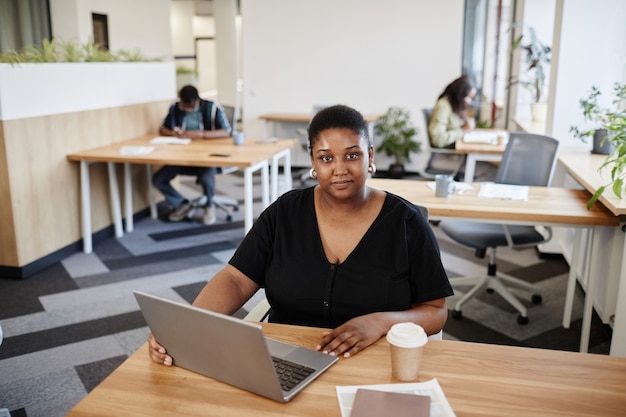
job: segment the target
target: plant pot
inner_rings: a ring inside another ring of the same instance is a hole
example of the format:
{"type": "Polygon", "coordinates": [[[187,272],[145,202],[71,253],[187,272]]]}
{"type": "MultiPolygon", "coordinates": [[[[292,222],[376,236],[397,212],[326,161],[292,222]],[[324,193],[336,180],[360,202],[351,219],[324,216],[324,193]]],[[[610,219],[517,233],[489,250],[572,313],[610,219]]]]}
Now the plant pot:
{"type": "Polygon", "coordinates": [[[593,147],[591,152],[594,154],[600,154],[607,155],[612,152],[614,147],[612,142],[608,139],[602,142],[605,137],[606,137],[607,133],[607,129],[599,129],[594,132],[593,138],[593,147]]]}
{"type": "Polygon", "coordinates": [[[532,121],[537,122],[545,122],[547,114],[547,103],[541,102],[539,103],[532,103],[531,105],[531,109],[532,121]]]}
{"type": "Polygon", "coordinates": [[[394,163],[389,166],[388,174],[391,178],[398,179],[404,177],[405,173],[405,169],[403,164],[399,163],[394,163]]]}

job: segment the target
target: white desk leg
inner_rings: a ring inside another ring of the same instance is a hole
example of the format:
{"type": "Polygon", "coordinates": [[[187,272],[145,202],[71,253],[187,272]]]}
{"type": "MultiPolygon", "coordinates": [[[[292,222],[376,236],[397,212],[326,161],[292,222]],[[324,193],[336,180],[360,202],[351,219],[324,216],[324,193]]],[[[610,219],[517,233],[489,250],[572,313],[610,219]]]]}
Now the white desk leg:
{"type": "Polygon", "coordinates": [[[247,233],[251,228],[254,222],[253,215],[253,173],[258,170],[261,170],[262,184],[262,203],[264,208],[269,205],[269,170],[268,161],[265,160],[244,169],[244,232],[247,233]]]}
{"type": "Polygon", "coordinates": [[[617,291],[617,301],[612,333],[610,351],[610,356],[619,356],[626,357],[626,235],[623,249],[623,253],[621,261],[620,276],[620,280],[617,291]]]}
{"type": "Polygon", "coordinates": [[[276,154],[272,157],[270,182],[271,188],[271,202],[275,201],[279,196],[278,183],[278,178],[279,160],[284,157],[283,174],[285,190],[292,190],[291,163],[291,149],[287,149],[276,154]]]}
{"type": "Polygon", "coordinates": [[[284,157],[283,172],[285,183],[286,190],[291,190],[293,187],[292,181],[291,166],[291,149],[288,149],[284,151],[284,157]]]}
{"type": "Polygon", "coordinates": [[[466,163],[464,177],[464,182],[472,183],[474,181],[476,161],[476,155],[471,153],[466,155],[466,163]]]}
{"type": "Polygon", "coordinates": [[[278,162],[279,158],[279,154],[275,154],[272,158],[271,166],[270,179],[270,186],[271,192],[270,197],[271,201],[275,201],[278,196],[278,174],[279,166],[278,162]]]}
{"type": "Polygon", "coordinates": [[[116,237],[123,237],[123,231],[119,195],[117,178],[115,170],[115,164],[112,162],[108,162],[107,165],[108,170],[109,182],[111,205],[111,209],[113,217],[116,237]]]}
{"type": "Polygon", "coordinates": [[[588,278],[584,304],[583,316],[581,332],[580,351],[584,353],[588,352],[589,340],[591,323],[593,308],[594,289],[595,283],[594,275],[596,275],[590,271],[596,271],[595,264],[598,258],[599,246],[598,240],[596,237],[596,233],[592,231],[590,237],[592,243],[591,256],[588,263],[587,274],[588,278]]]}
{"type": "Polygon", "coordinates": [[[125,212],[126,232],[132,232],[134,228],[133,210],[132,197],[132,184],[130,168],[130,163],[124,163],[124,186],[125,212]]]}
{"type": "Polygon", "coordinates": [[[582,264],[582,259],[585,258],[584,254],[581,254],[582,228],[576,228],[570,268],[568,279],[563,318],[563,328],[569,328],[571,321],[571,317],[578,270],[582,264]]]}
{"type": "Polygon", "coordinates": [[[157,219],[156,197],[154,188],[152,185],[152,165],[148,164],[146,167],[147,178],[148,190],[148,200],[149,200],[151,219],[157,219]]]}
{"type": "Polygon", "coordinates": [[[263,161],[265,162],[260,164],[261,173],[262,191],[262,202],[263,208],[269,207],[270,201],[270,195],[269,168],[268,161],[263,161]]]}
{"type": "Polygon", "coordinates": [[[81,197],[81,222],[83,242],[83,251],[87,254],[92,253],[92,235],[90,189],[90,175],[89,170],[90,162],[82,160],[80,163],[80,175],[81,197]]]}

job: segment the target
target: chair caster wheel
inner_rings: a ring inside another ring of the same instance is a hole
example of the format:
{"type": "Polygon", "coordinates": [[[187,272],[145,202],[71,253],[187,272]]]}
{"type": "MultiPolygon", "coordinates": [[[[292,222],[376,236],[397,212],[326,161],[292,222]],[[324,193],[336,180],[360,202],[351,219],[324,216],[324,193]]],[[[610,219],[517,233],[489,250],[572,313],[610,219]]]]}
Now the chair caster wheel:
{"type": "Polygon", "coordinates": [[[229,213],[226,217],[226,219],[229,223],[230,222],[232,221],[232,217],[229,213]]]}
{"type": "Polygon", "coordinates": [[[536,305],[541,304],[542,300],[542,296],[537,294],[533,294],[531,298],[531,302],[536,305]]]}
{"type": "Polygon", "coordinates": [[[490,288],[489,287],[486,291],[487,293],[492,294],[494,293],[494,289],[490,288]]]}
{"type": "Polygon", "coordinates": [[[526,317],[519,315],[517,319],[518,324],[523,325],[529,324],[528,323],[529,321],[528,317],[526,317]]]}
{"type": "Polygon", "coordinates": [[[238,210],[239,212],[239,206],[234,206],[233,209],[233,211],[237,212],[238,210]]]}
{"type": "Polygon", "coordinates": [[[457,319],[462,319],[462,311],[458,310],[452,310],[451,314],[452,318],[457,319]]]}

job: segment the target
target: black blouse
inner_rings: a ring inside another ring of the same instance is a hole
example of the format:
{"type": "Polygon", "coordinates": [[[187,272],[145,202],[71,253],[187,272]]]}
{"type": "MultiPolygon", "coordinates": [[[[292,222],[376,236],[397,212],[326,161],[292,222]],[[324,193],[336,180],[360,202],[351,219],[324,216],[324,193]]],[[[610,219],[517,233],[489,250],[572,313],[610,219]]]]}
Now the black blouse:
{"type": "Polygon", "coordinates": [[[264,211],[246,236],[229,262],[266,290],[268,300],[272,307],[269,320],[273,322],[333,328],[352,318],[374,312],[407,310],[414,304],[450,296],[453,292],[441,262],[438,244],[429,224],[414,205],[391,193],[387,193],[382,209],[361,240],[342,264],[331,264],[324,252],[318,228],[314,204],[314,187],[287,192],[264,211]]]}

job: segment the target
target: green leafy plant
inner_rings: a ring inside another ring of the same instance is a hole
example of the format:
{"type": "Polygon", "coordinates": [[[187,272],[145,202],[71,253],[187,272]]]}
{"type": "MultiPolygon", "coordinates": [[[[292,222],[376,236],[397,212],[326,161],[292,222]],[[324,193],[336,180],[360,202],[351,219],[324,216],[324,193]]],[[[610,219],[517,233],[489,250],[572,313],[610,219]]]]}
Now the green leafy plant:
{"type": "Polygon", "coordinates": [[[580,104],[583,110],[584,119],[594,123],[594,129],[582,130],[575,126],[570,126],[570,131],[576,137],[584,141],[587,137],[591,136],[598,130],[606,130],[607,134],[602,141],[610,141],[614,148],[599,169],[610,168],[611,179],[609,183],[599,187],[587,204],[588,209],[598,200],[607,187],[611,187],[615,195],[621,199],[624,188],[626,161],[626,111],[625,107],[626,101],[626,84],[615,83],[613,87],[613,98],[611,108],[601,107],[598,103],[598,98],[602,93],[597,87],[593,86],[588,97],[580,99],[580,104]]]}
{"type": "Polygon", "coordinates": [[[551,47],[544,44],[539,40],[533,27],[524,25],[522,21],[512,24],[511,30],[516,27],[526,28],[525,33],[520,34],[513,42],[511,49],[511,54],[518,50],[523,53],[523,59],[525,64],[524,79],[514,78],[510,80],[509,85],[518,84],[530,91],[534,102],[538,103],[542,101],[545,88],[547,68],[550,64],[551,60],[551,47]]]}
{"type": "Polygon", "coordinates": [[[148,59],[142,56],[139,50],[119,50],[116,54],[103,49],[91,39],[83,44],[73,41],[64,42],[53,39],[43,39],[41,45],[34,45],[25,47],[18,51],[11,50],[0,54],[0,63],[18,64],[23,63],[80,62],[141,62],[158,61],[158,59],[148,59]]]}
{"type": "Polygon", "coordinates": [[[382,141],[378,148],[378,152],[383,152],[387,155],[395,159],[396,164],[404,164],[404,162],[410,162],[410,152],[420,152],[420,143],[413,141],[413,139],[417,134],[417,130],[412,124],[410,118],[410,113],[406,108],[400,107],[390,107],[378,120],[375,127],[375,133],[382,137],[382,141]]]}

